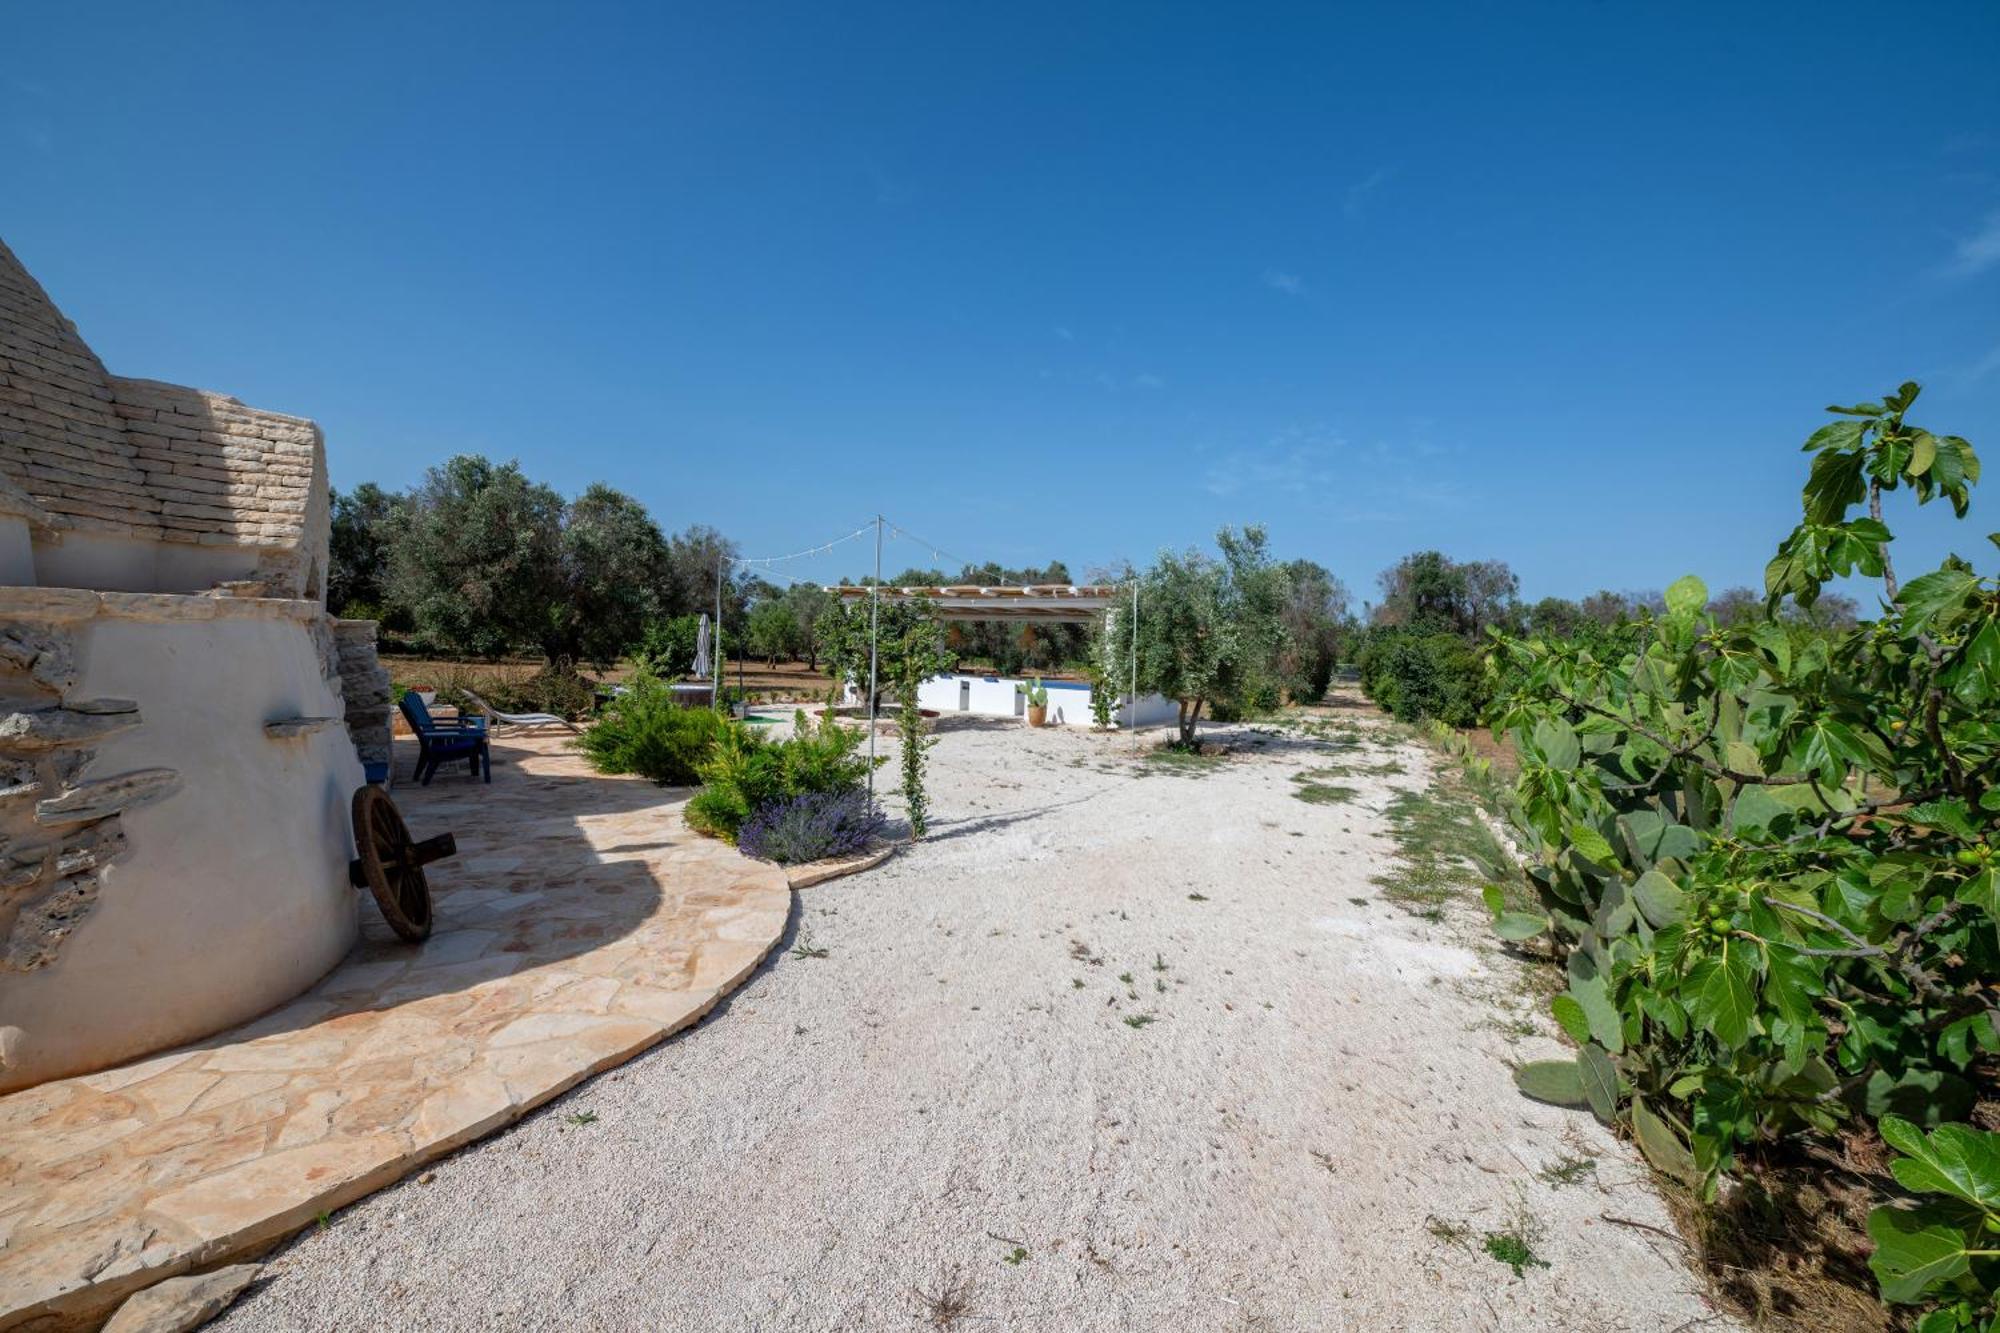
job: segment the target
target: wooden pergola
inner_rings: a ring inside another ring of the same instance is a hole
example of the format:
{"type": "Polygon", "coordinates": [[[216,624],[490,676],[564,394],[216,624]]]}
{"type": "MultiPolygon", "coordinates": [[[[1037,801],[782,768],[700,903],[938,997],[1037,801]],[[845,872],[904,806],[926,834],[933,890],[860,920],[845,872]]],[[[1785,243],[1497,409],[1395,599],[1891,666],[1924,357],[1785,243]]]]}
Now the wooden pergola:
{"type": "Polygon", "coordinates": [[[844,603],[866,603],[874,593],[884,602],[926,600],[940,620],[952,621],[998,620],[1055,623],[1091,623],[1112,607],[1121,591],[1112,585],[1051,585],[1005,586],[956,585],[903,587],[883,585],[833,586],[826,590],[844,603]]]}

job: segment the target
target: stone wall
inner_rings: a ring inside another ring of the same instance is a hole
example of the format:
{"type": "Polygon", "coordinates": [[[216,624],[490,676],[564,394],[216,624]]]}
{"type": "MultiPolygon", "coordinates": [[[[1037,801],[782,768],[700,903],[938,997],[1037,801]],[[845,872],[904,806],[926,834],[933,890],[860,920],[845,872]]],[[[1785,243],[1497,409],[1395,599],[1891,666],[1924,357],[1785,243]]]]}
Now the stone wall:
{"type": "Polygon", "coordinates": [[[365,620],[336,620],[334,630],[345,723],[362,765],[387,764],[391,761],[392,730],[392,686],[389,672],[377,660],[377,622],[365,620]]]}
{"type": "MultiPolygon", "coordinates": [[[[76,698],[77,660],[71,628],[60,620],[15,620],[0,629],[0,972],[31,972],[54,962],[66,938],[94,908],[103,869],[127,850],[119,818],[126,811],[171,795],[180,788],[179,774],[163,767],[84,777],[101,743],[143,724],[133,700],[76,698]]],[[[7,1033],[0,1029],[0,1068],[7,1062],[7,1033]]]]}
{"type": "MultiPolygon", "coordinates": [[[[226,395],[150,381],[111,376],[10,250],[0,243],[0,474],[39,504],[51,521],[37,540],[52,543],[107,538],[239,552],[240,561],[169,560],[128,577],[128,590],[193,592],[208,584],[181,586],[174,579],[222,572],[258,585],[270,596],[316,598],[323,594],[328,526],[328,487],[321,433],[311,421],[248,407],[226,395]]],[[[77,558],[71,568],[97,567],[77,558]]]]}

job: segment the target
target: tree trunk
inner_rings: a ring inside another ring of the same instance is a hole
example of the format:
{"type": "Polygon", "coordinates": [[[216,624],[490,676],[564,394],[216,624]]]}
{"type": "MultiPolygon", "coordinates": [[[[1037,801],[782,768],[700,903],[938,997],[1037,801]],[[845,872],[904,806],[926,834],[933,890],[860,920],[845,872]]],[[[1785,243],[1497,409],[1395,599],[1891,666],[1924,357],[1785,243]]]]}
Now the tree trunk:
{"type": "Polygon", "coordinates": [[[1199,716],[1204,702],[1200,697],[1190,700],[1179,700],[1179,724],[1180,742],[1183,747],[1190,747],[1194,745],[1199,716]]]}

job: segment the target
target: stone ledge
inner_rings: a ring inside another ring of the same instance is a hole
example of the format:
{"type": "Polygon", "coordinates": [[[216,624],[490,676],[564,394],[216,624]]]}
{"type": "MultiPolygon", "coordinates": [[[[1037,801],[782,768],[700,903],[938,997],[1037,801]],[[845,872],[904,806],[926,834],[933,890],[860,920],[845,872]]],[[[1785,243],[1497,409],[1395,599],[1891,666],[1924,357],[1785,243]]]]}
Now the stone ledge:
{"type": "Polygon", "coordinates": [[[78,783],[56,797],[39,801],[35,807],[34,822],[42,827],[54,827],[94,821],[150,804],[175,794],[182,786],[181,774],[168,768],[147,768],[78,783]]]}
{"type": "Polygon", "coordinates": [[[54,749],[87,747],[141,725],[136,703],[122,700],[87,700],[64,705],[19,711],[0,716],[0,747],[11,753],[34,753],[54,749]]]}
{"type": "Polygon", "coordinates": [[[305,737],[344,723],[344,718],[326,716],[302,716],[267,721],[263,728],[267,737],[279,740],[305,737]]]}
{"type": "Polygon", "coordinates": [[[306,621],[326,617],[326,610],[318,601],[277,598],[214,597],[198,594],[132,593],[46,587],[0,586],[0,620],[81,621],[100,617],[159,622],[201,621],[221,619],[288,619],[306,621]]]}
{"type": "Polygon", "coordinates": [[[901,843],[887,843],[847,857],[826,859],[784,868],[791,888],[796,891],[875,868],[892,858],[901,848],[901,843]]]}

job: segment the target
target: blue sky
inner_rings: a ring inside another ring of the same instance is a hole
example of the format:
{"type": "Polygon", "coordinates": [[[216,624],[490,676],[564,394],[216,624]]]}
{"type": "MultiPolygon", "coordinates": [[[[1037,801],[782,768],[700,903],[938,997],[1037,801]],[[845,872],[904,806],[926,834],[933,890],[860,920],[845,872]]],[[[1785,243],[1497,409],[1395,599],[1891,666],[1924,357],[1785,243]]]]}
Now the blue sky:
{"type": "MultiPolygon", "coordinates": [[[[763,555],[839,535],[878,510],[960,557],[1088,568],[1261,520],[1281,553],[1320,559],[1362,594],[1398,555],[1425,547],[1510,561],[1530,596],[1661,585],[1691,569],[1718,586],[1752,581],[1791,522],[1818,407],[1925,380],[1917,421],[1967,436],[2000,466],[2000,6],[1628,4],[1259,7],[1227,5],[367,6],[16,4],[7,11],[9,70],[0,77],[0,231],[116,372],[198,384],[321,421],[336,483],[405,485],[453,451],[511,457],[567,492],[602,478],[641,497],[668,528],[706,521],[763,555]]],[[[1903,514],[1905,570],[1953,548],[1991,568],[2000,471],[1965,522],[1903,514]]],[[[858,543],[793,575],[858,571],[858,543]]],[[[930,550],[895,541],[889,564],[930,563],[930,550]]]]}

